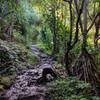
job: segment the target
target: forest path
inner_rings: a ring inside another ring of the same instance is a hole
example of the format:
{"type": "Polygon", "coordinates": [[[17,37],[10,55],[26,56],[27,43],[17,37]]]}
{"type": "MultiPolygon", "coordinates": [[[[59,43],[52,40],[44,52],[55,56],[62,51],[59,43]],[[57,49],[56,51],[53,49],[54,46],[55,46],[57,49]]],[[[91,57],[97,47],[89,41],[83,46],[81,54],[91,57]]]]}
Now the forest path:
{"type": "Polygon", "coordinates": [[[38,64],[37,63],[34,69],[30,69],[22,71],[16,78],[14,82],[10,88],[11,89],[7,90],[4,96],[7,99],[2,98],[4,99],[0,99],[1,100],[49,100],[46,98],[46,94],[48,90],[48,88],[46,84],[44,85],[40,84],[42,85],[37,85],[36,82],[38,78],[39,80],[40,76],[41,78],[42,72],[43,67],[52,67],[52,61],[51,57],[47,54],[44,53],[41,49],[37,48],[37,46],[36,45],[32,45],[32,50],[34,54],[39,55],[37,56],[41,59],[40,60],[38,64]]]}

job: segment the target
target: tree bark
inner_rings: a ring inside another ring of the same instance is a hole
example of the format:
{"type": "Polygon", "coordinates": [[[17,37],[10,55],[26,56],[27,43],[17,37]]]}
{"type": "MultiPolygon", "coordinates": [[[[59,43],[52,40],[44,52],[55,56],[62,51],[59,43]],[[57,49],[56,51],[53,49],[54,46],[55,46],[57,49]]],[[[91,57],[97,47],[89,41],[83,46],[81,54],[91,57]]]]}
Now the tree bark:
{"type": "MultiPolygon", "coordinates": [[[[70,15],[71,19],[70,17],[70,26],[69,39],[67,43],[67,48],[64,56],[65,66],[65,67],[67,71],[68,75],[72,75],[71,74],[69,66],[69,56],[70,50],[74,47],[78,40],[79,27],[79,23],[80,21],[81,15],[83,11],[84,4],[84,0],[82,2],[82,3],[81,7],[79,11],[76,23],[76,30],[73,42],[72,44],[72,22],[74,21],[71,20],[72,18],[72,10],[71,12],[72,8],[71,4],[70,6],[70,15]]],[[[72,3],[72,2],[71,1],[71,3],[72,3]]]]}
{"type": "Polygon", "coordinates": [[[86,49],[87,43],[87,12],[88,0],[83,0],[85,1],[84,4],[83,16],[84,20],[84,29],[82,34],[83,36],[83,40],[82,49],[86,49]]]}
{"type": "Polygon", "coordinates": [[[53,48],[52,55],[55,56],[56,56],[56,55],[59,51],[59,47],[57,45],[57,29],[56,16],[56,4],[55,6],[56,2],[55,0],[54,1],[54,3],[52,9],[52,19],[53,17],[52,23],[53,21],[52,25],[53,39],[53,48]]]}

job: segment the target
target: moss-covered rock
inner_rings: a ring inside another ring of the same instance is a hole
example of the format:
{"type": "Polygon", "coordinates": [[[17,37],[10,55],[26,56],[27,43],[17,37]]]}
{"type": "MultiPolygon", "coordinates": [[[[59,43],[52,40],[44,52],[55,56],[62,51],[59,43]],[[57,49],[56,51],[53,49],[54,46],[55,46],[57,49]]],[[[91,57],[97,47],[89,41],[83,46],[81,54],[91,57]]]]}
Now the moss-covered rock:
{"type": "Polygon", "coordinates": [[[2,85],[0,85],[0,91],[3,91],[4,90],[4,86],[2,85]]]}
{"type": "Polygon", "coordinates": [[[22,45],[17,44],[13,43],[9,43],[5,41],[0,40],[0,84],[3,84],[5,86],[10,85],[12,81],[11,82],[12,78],[14,78],[16,76],[17,72],[22,71],[20,70],[26,69],[29,65],[30,67],[30,63],[33,64],[38,61],[38,57],[29,50],[27,49],[22,45]]]}
{"type": "Polygon", "coordinates": [[[3,77],[0,78],[0,83],[4,86],[10,86],[11,82],[11,78],[7,76],[3,77]]]}

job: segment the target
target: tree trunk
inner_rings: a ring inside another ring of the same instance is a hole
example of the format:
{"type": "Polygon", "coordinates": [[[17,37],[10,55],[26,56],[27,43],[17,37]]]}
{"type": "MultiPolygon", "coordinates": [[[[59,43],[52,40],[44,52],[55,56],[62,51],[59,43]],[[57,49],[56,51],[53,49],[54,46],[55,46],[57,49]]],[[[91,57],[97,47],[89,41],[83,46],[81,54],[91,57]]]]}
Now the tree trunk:
{"type": "Polygon", "coordinates": [[[54,58],[59,51],[59,48],[57,44],[57,29],[56,16],[56,4],[55,6],[56,2],[55,0],[54,1],[54,2],[52,10],[52,16],[53,20],[51,21],[53,21],[52,26],[53,40],[53,45],[52,56],[53,54],[54,58]]]}
{"type": "Polygon", "coordinates": [[[83,80],[86,82],[90,82],[93,87],[95,93],[98,94],[97,87],[97,85],[100,81],[100,79],[96,64],[95,65],[95,61],[92,56],[92,55],[88,53],[86,48],[87,46],[87,32],[88,34],[87,29],[87,12],[88,0],[83,0],[85,1],[84,6],[84,11],[83,15],[84,19],[84,30],[82,34],[83,36],[83,40],[81,52],[79,56],[76,60],[73,67],[72,66],[73,70],[73,75],[77,76],[78,79],[83,80]]]}
{"type": "Polygon", "coordinates": [[[88,0],[85,0],[84,5],[83,13],[84,23],[84,28],[82,36],[83,34],[83,41],[82,48],[83,50],[86,49],[87,43],[87,12],[88,0]]]}

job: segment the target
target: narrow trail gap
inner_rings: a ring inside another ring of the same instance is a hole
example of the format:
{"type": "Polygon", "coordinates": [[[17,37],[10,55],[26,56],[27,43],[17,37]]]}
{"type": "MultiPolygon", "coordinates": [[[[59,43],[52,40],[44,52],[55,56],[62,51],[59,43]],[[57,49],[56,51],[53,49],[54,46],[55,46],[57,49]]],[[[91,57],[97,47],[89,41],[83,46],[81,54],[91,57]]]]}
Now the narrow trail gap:
{"type": "Polygon", "coordinates": [[[1,100],[47,100],[46,95],[46,94],[48,90],[48,89],[47,85],[41,85],[43,84],[38,85],[36,84],[37,78],[38,80],[41,76],[43,67],[52,67],[52,62],[53,62],[51,57],[47,54],[42,51],[41,49],[37,48],[37,46],[36,45],[32,45],[32,50],[34,54],[39,55],[37,56],[41,59],[40,60],[38,64],[37,63],[34,69],[29,69],[24,71],[16,77],[16,78],[14,82],[10,88],[9,91],[8,89],[4,95],[4,98],[1,100]]]}

